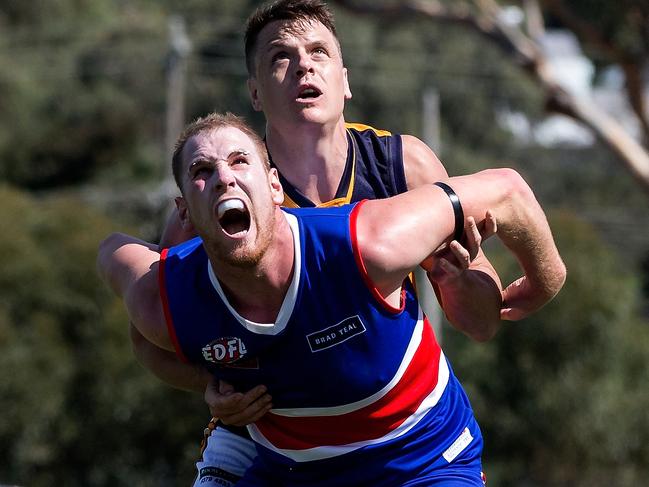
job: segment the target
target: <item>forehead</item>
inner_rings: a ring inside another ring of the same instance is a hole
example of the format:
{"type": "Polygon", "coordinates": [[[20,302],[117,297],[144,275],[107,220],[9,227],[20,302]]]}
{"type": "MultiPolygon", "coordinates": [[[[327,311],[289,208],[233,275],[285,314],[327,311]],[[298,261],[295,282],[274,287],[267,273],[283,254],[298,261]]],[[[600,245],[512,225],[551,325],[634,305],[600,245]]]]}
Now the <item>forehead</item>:
{"type": "Polygon", "coordinates": [[[336,43],[336,39],[333,34],[320,22],[316,20],[277,20],[269,23],[260,31],[257,42],[258,46],[258,51],[262,52],[270,47],[274,44],[283,44],[302,41],[307,42],[317,41],[331,43],[336,43]]]}
{"type": "Polygon", "coordinates": [[[228,126],[203,131],[190,137],[187,141],[183,150],[183,160],[187,162],[199,158],[204,158],[220,160],[227,160],[228,156],[234,152],[239,151],[244,151],[249,153],[253,158],[258,158],[258,150],[254,141],[246,134],[236,127],[228,126]]]}

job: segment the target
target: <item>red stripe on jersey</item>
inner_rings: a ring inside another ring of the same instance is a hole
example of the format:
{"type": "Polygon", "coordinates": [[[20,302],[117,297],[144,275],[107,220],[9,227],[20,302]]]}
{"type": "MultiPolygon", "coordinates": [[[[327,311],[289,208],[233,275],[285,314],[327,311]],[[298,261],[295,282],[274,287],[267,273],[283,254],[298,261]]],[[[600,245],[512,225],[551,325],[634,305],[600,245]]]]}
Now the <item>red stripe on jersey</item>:
{"type": "Polygon", "coordinates": [[[188,363],[189,361],[183,352],[181,348],[176,334],[171,311],[170,309],[168,296],[166,288],[165,273],[165,267],[167,255],[169,249],[166,248],[162,250],[160,257],[158,279],[160,294],[167,326],[168,333],[178,356],[184,362],[188,363]]]}
{"type": "Polygon", "coordinates": [[[417,410],[422,401],[431,393],[437,384],[441,350],[435,339],[432,328],[426,320],[423,325],[422,339],[400,381],[386,394],[375,402],[355,411],[349,413],[332,416],[290,417],[268,413],[255,423],[262,435],[278,449],[302,450],[325,445],[344,445],[383,437],[400,425],[417,410]]]}
{"type": "Polygon", "coordinates": [[[369,289],[376,300],[387,310],[395,314],[401,312],[405,307],[405,290],[402,289],[401,298],[401,303],[400,308],[396,308],[387,302],[382,294],[377,289],[375,284],[369,276],[363,260],[358,246],[357,233],[357,219],[361,206],[369,200],[362,200],[357,203],[350,214],[350,235],[353,253],[356,262],[362,277],[366,285],[369,289]]]}

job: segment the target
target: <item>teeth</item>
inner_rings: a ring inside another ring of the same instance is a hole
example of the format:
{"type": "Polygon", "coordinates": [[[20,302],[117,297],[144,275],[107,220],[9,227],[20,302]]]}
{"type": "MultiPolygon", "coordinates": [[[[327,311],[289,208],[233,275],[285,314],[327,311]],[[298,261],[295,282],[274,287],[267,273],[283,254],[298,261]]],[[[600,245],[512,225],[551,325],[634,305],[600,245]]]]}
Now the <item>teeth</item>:
{"type": "Polygon", "coordinates": [[[229,199],[220,203],[217,207],[217,215],[219,219],[228,211],[233,209],[242,211],[246,210],[244,204],[241,200],[237,199],[229,199]]]}

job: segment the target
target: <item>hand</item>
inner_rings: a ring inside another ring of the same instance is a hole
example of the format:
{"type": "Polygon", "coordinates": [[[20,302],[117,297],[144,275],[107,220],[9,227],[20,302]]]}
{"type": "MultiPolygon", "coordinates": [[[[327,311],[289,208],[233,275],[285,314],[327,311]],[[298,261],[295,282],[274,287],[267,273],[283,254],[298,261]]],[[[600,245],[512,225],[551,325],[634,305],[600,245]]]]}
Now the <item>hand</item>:
{"type": "Polygon", "coordinates": [[[462,242],[466,245],[466,249],[458,240],[453,240],[448,246],[434,254],[427,262],[425,268],[429,269],[429,275],[431,279],[438,284],[442,284],[458,278],[467,269],[478,254],[482,241],[487,239],[495,234],[497,230],[497,222],[495,217],[490,211],[486,211],[485,218],[478,226],[473,217],[468,217],[465,226],[465,236],[462,242]]]}
{"type": "MultiPolygon", "coordinates": [[[[556,285],[548,285],[553,281],[540,281],[532,279],[527,275],[519,278],[506,287],[502,292],[503,300],[501,311],[501,320],[515,321],[525,318],[545,305],[556,295],[561,288],[565,280],[565,272],[559,271],[555,280],[556,285]]],[[[548,274],[553,273],[548,268],[548,274]]]]}
{"type": "Polygon", "coordinates": [[[259,419],[268,411],[272,408],[271,397],[267,392],[266,387],[262,385],[257,386],[245,393],[235,392],[233,386],[224,381],[220,381],[212,377],[205,391],[204,398],[210,409],[212,416],[219,418],[224,424],[236,426],[243,426],[253,423],[259,419]]]}
{"type": "Polygon", "coordinates": [[[501,310],[501,319],[504,320],[514,321],[522,319],[529,315],[539,307],[535,303],[534,297],[535,293],[531,286],[529,281],[525,275],[512,283],[503,290],[503,304],[501,310]]]}

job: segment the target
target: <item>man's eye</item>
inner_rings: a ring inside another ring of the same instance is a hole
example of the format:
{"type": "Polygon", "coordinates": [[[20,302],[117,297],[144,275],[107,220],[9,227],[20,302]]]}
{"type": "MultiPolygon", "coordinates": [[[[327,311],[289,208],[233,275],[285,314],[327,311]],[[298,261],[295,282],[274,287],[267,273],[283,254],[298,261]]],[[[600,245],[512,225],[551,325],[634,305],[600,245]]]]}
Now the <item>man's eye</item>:
{"type": "Polygon", "coordinates": [[[248,162],[245,158],[237,158],[232,161],[232,165],[245,164],[249,163],[248,162]]]}
{"type": "Polygon", "coordinates": [[[275,62],[283,60],[288,59],[288,54],[285,52],[278,52],[272,56],[272,62],[275,62]]]}
{"type": "Polygon", "coordinates": [[[212,169],[208,166],[202,166],[195,168],[192,173],[192,175],[193,179],[197,179],[208,178],[212,173],[212,169]]]}

